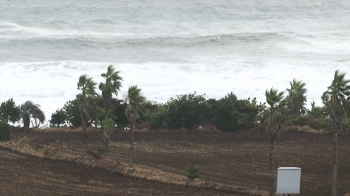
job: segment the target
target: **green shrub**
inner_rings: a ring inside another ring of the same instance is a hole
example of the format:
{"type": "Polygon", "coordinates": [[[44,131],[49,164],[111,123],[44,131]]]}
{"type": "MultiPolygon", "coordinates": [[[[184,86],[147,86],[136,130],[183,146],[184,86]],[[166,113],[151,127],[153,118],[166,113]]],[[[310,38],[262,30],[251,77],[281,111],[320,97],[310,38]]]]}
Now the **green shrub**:
{"type": "Polygon", "coordinates": [[[88,154],[92,156],[93,158],[97,159],[101,159],[101,155],[95,152],[90,149],[86,149],[87,153],[88,154]]]}
{"type": "Polygon", "coordinates": [[[10,133],[9,124],[8,126],[7,122],[1,121],[0,124],[0,141],[6,141],[10,140],[10,133]]]}
{"type": "Polygon", "coordinates": [[[97,145],[99,146],[96,146],[96,152],[88,148],[86,149],[87,153],[93,157],[93,158],[97,159],[101,159],[103,154],[110,152],[108,151],[110,150],[106,147],[101,145],[97,145]]]}
{"type": "Polygon", "coordinates": [[[344,131],[348,133],[350,132],[350,119],[346,117],[347,118],[343,118],[342,125],[343,132],[344,131]]]}
{"type": "Polygon", "coordinates": [[[109,118],[104,120],[103,121],[103,127],[107,129],[108,130],[110,130],[114,128],[115,126],[115,121],[114,123],[113,119],[109,118]]]}
{"type": "Polygon", "coordinates": [[[194,164],[193,161],[192,161],[190,166],[186,169],[186,175],[189,180],[192,181],[198,177],[199,175],[200,168],[199,166],[194,164]]]}
{"type": "MultiPolygon", "coordinates": [[[[285,123],[286,126],[290,126],[292,128],[296,127],[294,126],[305,127],[303,126],[308,126],[312,129],[319,131],[321,130],[328,131],[332,131],[331,123],[330,118],[322,117],[316,117],[312,115],[306,115],[304,116],[289,116],[285,123]]],[[[342,123],[342,127],[343,131],[348,132],[350,132],[350,118],[349,118],[346,116],[344,116],[342,123]]]]}
{"type": "Polygon", "coordinates": [[[299,125],[300,127],[301,123],[301,118],[303,117],[299,116],[291,116],[286,120],[285,124],[288,126],[297,126],[299,125]]]}
{"type": "MultiPolygon", "coordinates": [[[[317,118],[311,115],[306,115],[304,116],[289,116],[287,121],[285,123],[286,126],[299,126],[301,127],[308,126],[312,129],[317,130],[325,130],[330,131],[331,129],[330,118],[320,117],[317,118]]],[[[347,123],[343,124],[343,126],[347,124],[347,123]]]]}
{"type": "Polygon", "coordinates": [[[100,155],[102,155],[109,152],[109,149],[107,147],[99,145],[100,146],[95,147],[97,148],[97,153],[100,155]]]}
{"type": "Polygon", "coordinates": [[[160,127],[164,126],[165,122],[169,121],[168,120],[167,108],[164,106],[157,106],[153,111],[150,110],[146,110],[145,114],[144,112],[144,117],[146,121],[150,126],[151,129],[156,129],[160,127]]]}

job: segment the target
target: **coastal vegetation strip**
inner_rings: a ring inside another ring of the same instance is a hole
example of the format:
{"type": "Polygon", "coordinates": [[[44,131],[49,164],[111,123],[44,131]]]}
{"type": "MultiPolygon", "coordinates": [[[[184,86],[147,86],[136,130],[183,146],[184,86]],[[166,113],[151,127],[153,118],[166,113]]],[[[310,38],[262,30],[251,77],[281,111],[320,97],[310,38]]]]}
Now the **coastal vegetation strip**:
{"type": "MultiPolygon", "coordinates": [[[[134,129],[160,129],[158,128],[197,130],[220,130],[225,132],[243,130],[263,131],[268,133],[270,143],[269,154],[270,195],[274,192],[276,186],[275,147],[275,142],[282,131],[297,131],[306,132],[333,133],[333,178],[332,195],[337,196],[338,160],[338,150],[337,145],[338,135],[344,131],[349,132],[350,124],[349,116],[350,106],[350,81],[345,78],[346,74],[336,71],[332,82],[322,96],[323,106],[315,106],[315,102],[311,102],[311,109],[306,109],[306,84],[294,78],[286,90],[287,94],[272,87],[265,92],[266,103],[257,103],[255,98],[239,99],[231,92],[221,99],[208,99],[203,95],[193,93],[177,96],[162,104],[150,101],[143,96],[140,88],[136,85],[130,86],[127,94],[123,100],[114,99],[112,95],[117,95],[123,79],[112,65],[107,67],[107,72],[100,75],[106,80],[100,84],[101,95],[96,92],[96,84],[92,78],[85,75],[80,76],[76,87],[81,91],[74,100],[68,101],[63,107],[52,114],[50,122],[53,127],[62,125],[66,127],[82,127],[82,140],[87,153],[97,159],[101,159],[101,148],[107,153],[111,139],[111,134],[119,130],[129,130],[129,167],[134,168],[134,129]],[[102,127],[103,146],[96,152],[89,147],[88,136],[88,130],[92,128],[96,129],[102,127]]],[[[31,122],[33,127],[39,127],[46,119],[39,105],[28,101],[18,107],[12,98],[0,105],[0,115],[2,122],[0,129],[0,140],[9,140],[9,134],[8,122],[14,123],[22,119],[24,131],[28,130],[31,122]]],[[[120,165],[119,159],[113,154],[115,160],[120,165]]],[[[193,168],[198,168],[193,163],[193,168]]],[[[188,179],[194,180],[192,176],[188,179]]]]}

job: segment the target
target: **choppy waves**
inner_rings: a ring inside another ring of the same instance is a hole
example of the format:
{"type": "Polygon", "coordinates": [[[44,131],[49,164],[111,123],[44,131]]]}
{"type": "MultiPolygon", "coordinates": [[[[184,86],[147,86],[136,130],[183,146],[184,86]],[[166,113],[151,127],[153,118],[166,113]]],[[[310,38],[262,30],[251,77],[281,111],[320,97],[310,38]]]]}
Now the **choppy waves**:
{"type": "Polygon", "coordinates": [[[350,73],[350,1],[325,0],[321,2],[316,0],[305,1],[299,0],[249,0],[245,1],[235,0],[179,0],[175,1],[165,0],[124,0],[120,1],[106,0],[98,3],[92,0],[83,0],[51,1],[34,0],[27,2],[16,0],[4,0],[0,12],[0,102],[13,97],[18,104],[28,100],[41,104],[48,117],[68,100],[73,99],[78,92],[76,85],[79,75],[86,74],[93,77],[97,83],[101,81],[100,74],[104,72],[108,65],[113,63],[124,79],[121,97],[129,85],[140,85],[146,97],[158,101],[164,102],[174,95],[193,92],[206,93],[208,97],[219,98],[230,92],[237,94],[239,98],[257,97],[259,101],[264,101],[264,90],[273,87],[283,91],[294,77],[307,83],[309,101],[314,100],[319,104],[321,94],[330,83],[335,69],[350,73]]]}
{"type": "Polygon", "coordinates": [[[109,32],[98,32],[71,30],[54,30],[45,28],[31,27],[19,25],[15,23],[0,22],[0,61],[58,61],[62,60],[87,61],[114,61],[117,59],[122,62],[141,62],[154,61],[177,62],[189,62],[196,63],[205,61],[226,58],[230,56],[233,58],[245,59],[251,61],[255,61],[255,59],[262,59],[298,61],[300,56],[308,56],[306,60],[324,60],[324,57],[331,61],[348,58],[344,55],[350,52],[349,44],[350,35],[347,31],[343,32],[316,32],[310,33],[286,31],[236,32],[226,33],[215,32],[208,33],[190,32],[162,34],[124,34],[109,32]]]}

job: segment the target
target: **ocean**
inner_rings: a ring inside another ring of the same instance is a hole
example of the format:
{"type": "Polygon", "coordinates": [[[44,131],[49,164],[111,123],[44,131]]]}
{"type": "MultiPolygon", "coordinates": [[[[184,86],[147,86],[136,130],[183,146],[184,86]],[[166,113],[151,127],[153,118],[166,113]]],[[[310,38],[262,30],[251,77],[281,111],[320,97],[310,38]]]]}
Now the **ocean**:
{"type": "Polygon", "coordinates": [[[138,85],[148,99],[165,103],[170,97],[195,92],[205,94],[209,98],[221,98],[231,91],[240,98],[256,97],[258,101],[265,101],[264,91],[272,87],[282,91],[289,87],[289,82],[295,78],[306,83],[308,103],[313,100],[320,105],[322,94],[331,83],[335,70],[347,72],[350,80],[350,1],[340,0],[193,0],[108,0],[101,1],[85,0],[45,1],[37,0],[0,0],[0,102],[13,98],[18,105],[28,100],[41,105],[48,119],[55,110],[62,107],[66,101],[76,98],[78,77],[83,74],[93,77],[97,83],[102,82],[101,74],[111,65],[121,72],[124,82],[118,97],[122,99],[130,85],[138,85]]]}

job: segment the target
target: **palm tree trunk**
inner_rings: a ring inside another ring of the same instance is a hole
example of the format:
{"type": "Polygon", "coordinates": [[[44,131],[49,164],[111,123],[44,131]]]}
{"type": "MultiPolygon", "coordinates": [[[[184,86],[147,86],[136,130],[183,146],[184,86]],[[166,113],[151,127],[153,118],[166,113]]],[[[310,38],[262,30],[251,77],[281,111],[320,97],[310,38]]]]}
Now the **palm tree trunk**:
{"type": "Polygon", "coordinates": [[[133,167],[133,156],[134,152],[133,139],[133,123],[131,123],[130,126],[130,150],[129,154],[130,152],[129,157],[129,167],[133,167]]]}
{"type": "Polygon", "coordinates": [[[105,147],[108,148],[110,138],[106,130],[106,128],[103,128],[103,138],[105,147]]]}
{"type": "Polygon", "coordinates": [[[88,136],[86,132],[86,124],[82,109],[80,109],[80,113],[82,122],[82,126],[83,130],[82,129],[83,133],[82,132],[83,139],[83,143],[86,144],[87,142],[87,138],[88,136]]]}
{"type": "Polygon", "coordinates": [[[272,195],[274,193],[275,189],[275,177],[273,167],[273,161],[274,145],[274,139],[271,135],[270,140],[270,149],[269,164],[269,168],[271,184],[270,195],[272,195]]]}
{"type": "Polygon", "coordinates": [[[86,125],[84,120],[82,120],[83,134],[83,143],[86,144],[87,142],[87,138],[88,136],[86,132],[86,125]]]}
{"type": "Polygon", "coordinates": [[[82,120],[82,125],[83,131],[86,131],[86,125],[85,120],[82,120]]]}
{"type": "Polygon", "coordinates": [[[338,170],[337,166],[338,162],[337,145],[337,133],[338,132],[334,133],[333,140],[334,159],[333,177],[332,182],[333,180],[332,189],[332,196],[337,196],[337,168],[338,170]]]}
{"type": "Polygon", "coordinates": [[[97,121],[96,114],[96,110],[94,108],[94,115],[93,113],[94,117],[94,126],[96,130],[97,128],[97,121]]]}
{"type": "Polygon", "coordinates": [[[23,118],[24,129],[29,128],[30,124],[30,119],[29,115],[24,115],[23,118]]]}
{"type": "Polygon", "coordinates": [[[105,119],[108,119],[109,111],[108,113],[108,109],[109,108],[105,107],[105,119]]]}
{"type": "MultiPolygon", "coordinates": [[[[105,128],[103,124],[103,131],[104,137],[105,147],[108,148],[109,140],[110,139],[108,134],[107,133],[105,128]]],[[[105,120],[109,119],[108,118],[108,109],[109,108],[105,107],[105,120]]]]}

